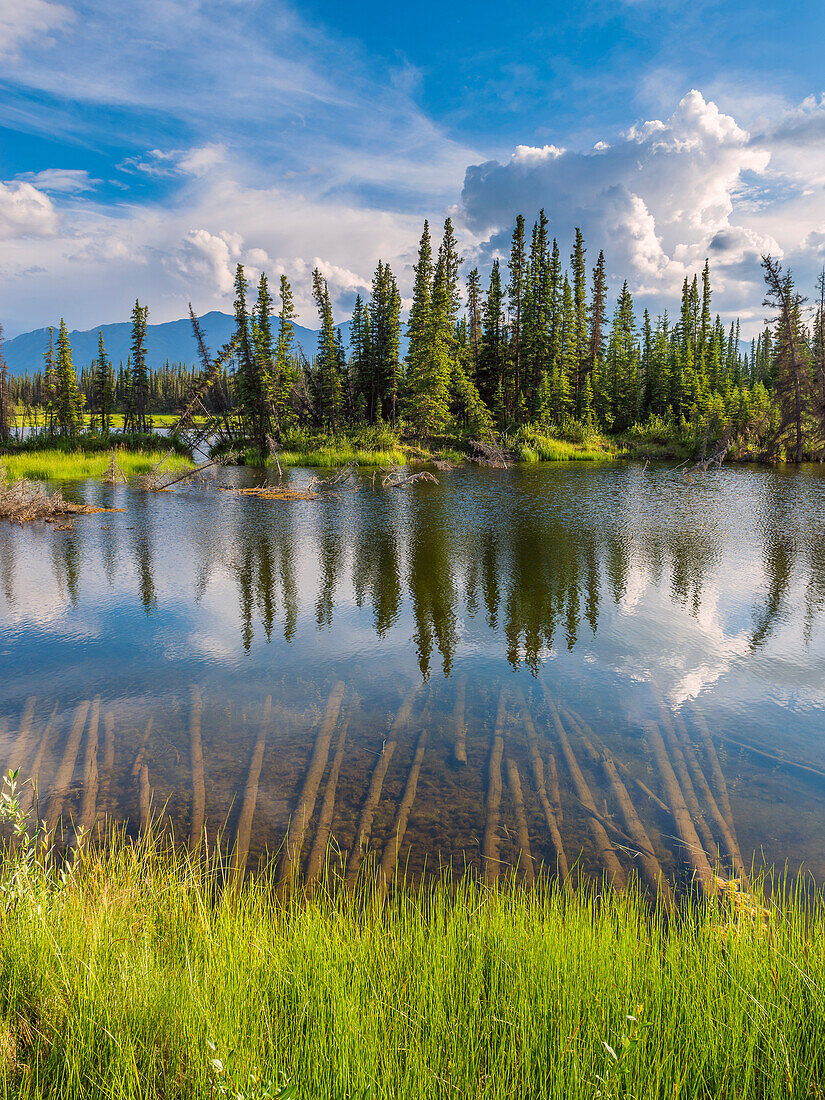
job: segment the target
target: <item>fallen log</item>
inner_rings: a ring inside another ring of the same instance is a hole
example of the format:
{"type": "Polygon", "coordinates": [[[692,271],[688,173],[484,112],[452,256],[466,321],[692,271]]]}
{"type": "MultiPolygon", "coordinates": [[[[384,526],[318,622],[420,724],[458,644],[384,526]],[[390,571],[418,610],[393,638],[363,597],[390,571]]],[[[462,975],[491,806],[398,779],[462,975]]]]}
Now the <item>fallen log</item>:
{"type": "Polygon", "coordinates": [[[404,792],[397,811],[391,834],[385,846],[380,867],[380,889],[383,897],[387,893],[390,881],[394,875],[397,865],[399,851],[403,842],[411,810],[415,800],[420,772],[428,737],[429,713],[422,720],[423,727],[420,733],[404,792]]]}
{"type": "Polygon", "coordinates": [[[519,686],[516,692],[521,711],[535,783],[556,858],[557,874],[562,881],[568,876],[569,870],[558,826],[561,816],[561,807],[560,792],[554,756],[549,752],[548,767],[550,775],[554,806],[551,805],[546,786],[543,764],[538,748],[538,739],[534,723],[524,695],[519,686]]]}
{"type": "Polygon", "coordinates": [[[355,705],[355,700],[341,722],[337,744],[326,787],[319,816],[319,823],[312,849],[308,860],[306,878],[307,885],[314,883],[320,876],[327,853],[333,818],[338,779],[343,758],[346,739],[352,709],[355,705]]]}
{"type": "Polygon", "coordinates": [[[409,691],[402,704],[394,721],[372,774],[368,791],[363,805],[346,871],[346,882],[348,886],[354,885],[366,849],[369,843],[374,815],[379,803],[385,777],[396,748],[398,734],[406,725],[416,698],[421,689],[422,684],[417,684],[409,691]]]}
{"type": "Polygon", "coordinates": [[[714,893],[714,876],[706,853],[700,842],[674,771],[658,726],[654,721],[648,721],[645,726],[645,732],[657,762],[678,834],[703,891],[707,897],[714,893]]]}
{"type": "Polygon", "coordinates": [[[500,693],[496,720],[492,739],[488,770],[488,786],[486,802],[486,821],[482,852],[482,864],[486,881],[492,884],[497,880],[500,867],[499,851],[500,847],[499,829],[500,809],[502,794],[502,783],[501,768],[504,745],[504,727],[506,719],[506,692],[503,688],[500,693]]]}
{"type": "Polygon", "coordinates": [[[233,874],[242,877],[246,866],[251,836],[251,831],[257,800],[260,776],[268,731],[271,719],[272,707],[272,697],[268,696],[265,702],[257,739],[252,755],[240,813],[237,826],[235,842],[232,854],[230,867],[233,874]]]}
{"type": "Polygon", "coordinates": [[[709,859],[717,860],[717,842],[705,818],[694,789],[688,770],[685,758],[677,737],[670,713],[660,694],[658,699],[662,724],[672,763],[682,791],[686,805],[690,813],[709,859]]]}
{"type": "Polygon", "coordinates": [[[650,839],[637,813],[627,790],[619,775],[613,759],[606,751],[601,758],[602,766],[615,794],[625,826],[637,849],[644,879],[656,896],[661,898],[668,909],[672,907],[672,892],[669,884],[664,875],[650,839]]]}
{"type": "Polygon", "coordinates": [[[74,772],[82,736],[90,706],[90,701],[83,701],[77,706],[73,723],[60,765],[56,774],[46,820],[46,827],[48,832],[54,831],[60,819],[74,772]]]}
{"type": "Polygon", "coordinates": [[[517,766],[512,757],[508,755],[506,761],[508,783],[515,810],[520,855],[519,860],[519,866],[528,885],[532,885],[535,878],[534,866],[530,847],[529,836],[523,793],[517,766]]]}
{"type": "Polygon", "coordinates": [[[569,739],[561,721],[561,717],[553,699],[545,683],[541,680],[542,686],[565,760],[580,802],[588,812],[587,816],[589,828],[598,854],[603,864],[608,878],[616,888],[623,889],[626,885],[625,873],[617,858],[613,847],[610,843],[600,815],[597,810],[588,785],[573,752],[569,739]]]}
{"type": "Polygon", "coordinates": [[[202,713],[202,698],[198,687],[193,685],[191,692],[192,701],[190,716],[190,761],[193,787],[190,823],[189,847],[192,851],[200,845],[205,823],[205,790],[204,767],[201,733],[202,713]]]}
{"type": "Polygon", "coordinates": [[[28,776],[20,794],[20,806],[22,814],[27,814],[37,794],[39,776],[43,761],[50,745],[51,735],[58,711],[58,705],[56,704],[44,728],[38,748],[28,776]]]}
{"type": "Polygon", "coordinates": [[[314,812],[318,789],[327,764],[332,734],[338,721],[345,690],[344,682],[339,681],[333,687],[329,696],[326,711],[316,741],[301,793],[288,827],[279,874],[279,888],[282,892],[290,887],[294,876],[299,868],[305,833],[314,812]]]}
{"type": "Polygon", "coordinates": [[[466,743],[466,724],[465,713],[466,677],[461,675],[456,682],[456,696],[453,720],[454,730],[454,752],[455,760],[460,764],[467,764],[466,743]]]}
{"type": "Polygon", "coordinates": [[[88,728],[84,769],[84,781],[83,796],[80,814],[78,820],[78,828],[87,833],[95,825],[99,774],[97,757],[98,747],[100,704],[100,697],[96,696],[92,705],[88,728]]]}

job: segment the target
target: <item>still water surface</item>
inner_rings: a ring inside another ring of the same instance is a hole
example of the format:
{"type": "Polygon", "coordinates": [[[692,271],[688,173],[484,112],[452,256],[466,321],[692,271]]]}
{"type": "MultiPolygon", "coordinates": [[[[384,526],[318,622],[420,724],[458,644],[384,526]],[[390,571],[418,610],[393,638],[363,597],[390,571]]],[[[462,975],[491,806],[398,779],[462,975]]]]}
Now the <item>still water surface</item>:
{"type": "MultiPolygon", "coordinates": [[[[691,481],[666,466],[615,465],[450,470],[433,483],[389,491],[362,474],[354,486],[303,501],[258,499],[206,486],[159,494],[87,483],[67,491],[125,511],[79,518],[66,529],[40,524],[0,529],[0,763],[37,776],[40,813],[52,823],[123,818],[135,832],[149,812],[170,822],[183,840],[220,830],[247,865],[286,846],[291,868],[312,876],[328,840],[343,856],[368,849],[390,874],[397,863],[414,874],[447,861],[488,874],[518,862],[519,874],[559,866],[560,848],[573,875],[607,869],[637,870],[646,841],[665,875],[682,884],[692,875],[691,838],[680,831],[670,768],[704,851],[728,861],[731,835],[745,860],[825,874],[825,625],[825,478],[821,470],[725,469],[691,481]],[[612,775],[618,775],[646,839],[641,843],[612,775]]],[[[222,469],[215,481],[240,486],[260,483],[260,472],[222,469]]],[[[283,483],[305,486],[311,473],[293,469],[283,483]]]]}

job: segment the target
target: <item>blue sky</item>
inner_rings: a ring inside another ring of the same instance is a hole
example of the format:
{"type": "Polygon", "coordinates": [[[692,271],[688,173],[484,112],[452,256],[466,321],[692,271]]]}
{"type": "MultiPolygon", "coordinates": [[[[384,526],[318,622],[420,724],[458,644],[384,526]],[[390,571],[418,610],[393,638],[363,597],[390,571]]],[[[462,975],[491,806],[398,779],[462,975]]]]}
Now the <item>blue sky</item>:
{"type": "Polygon", "coordinates": [[[468,268],[505,249],[514,213],[546,209],[565,252],[576,224],[584,229],[591,260],[604,247],[614,286],[626,276],[640,303],[659,309],[672,304],[682,280],[711,256],[718,309],[753,330],[762,317],[759,252],[779,254],[811,283],[825,256],[825,85],[820,55],[825,39],[825,6],[804,0],[781,13],[749,1],[664,3],[651,0],[555,4],[344,3],[307,0],[299,7],[259,0],[0,0],[0,317],[9,335],[65,317],[72,328],[124,319],[138,294],[157,322],[184,315],[190,296],[198,310],[229,307],[234,263],[291,277],[303,322],[312,324],[308,274],[317,262],[328,276],[339,316],[344,317],[380,257],[390,261],[406,294],[422,219],[455,218],[468,268]]]}

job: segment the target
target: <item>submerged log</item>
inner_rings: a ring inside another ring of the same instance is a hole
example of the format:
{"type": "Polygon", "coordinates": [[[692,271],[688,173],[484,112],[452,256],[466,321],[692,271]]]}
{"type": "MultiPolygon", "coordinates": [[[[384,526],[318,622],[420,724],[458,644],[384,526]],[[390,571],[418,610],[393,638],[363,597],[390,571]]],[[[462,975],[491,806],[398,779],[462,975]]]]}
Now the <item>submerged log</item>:
{"type": "Polygon", "coordinates": [[[509,754],[506,759],[506,764],[508,783],[515,810],[520,855],[519,860],[519,866],[528,885],[532,885],[535,878],[534,866],[530,847],[528,826],[521,783],[516,763],[509,754]]]}
{"type": "Polygon", "coordinates": [[[391,834],[385,846],[380,867],[380,887],[382,894],[386,894],[390,881],[394,875],[397,865],[399,851],[403,842],[411,810],[415,800],[420,772],[428,737],[429,713],[423,717],[423,723],[402,798],[399,804],[391,834]]]}
{"type": "Polygon", "coordinates": [[[84,782],[82,803],[77,827],[87,833],[94,826],[96,815],[99,773],[97,756],[98,748],[100,705],[100,696],[96,696],[92,705],[87,735],[84,771],[84,782]]]}
{"type": "Polygon", "coordinates": [[[231,859],[231,871],[241,878],[245,870],[251,838],[251,831],[257,800],[260,776],[268,731],[271,719],[272,705],[272,697],[268,696],[265,702],[257,739],[252,755],[237,826],[235,842],[231,859]]]}
{"type": "Polygon", "coordinates": [[[346,878],[347,885],[354,885],[366,849],[369,843],[375,811],[379,803],[385,777],[396,747],[398,734],[406,725],[416,698],[423,685],[418,684],[409,691],[402,704],[394,721],[372,774],[366,798],[363,805],[347,867],[346,878]]]}
{"type": "Polygon", "coordinates": [[[727,784],[721,766],[717,753],[703,714],[695,702],[692,708],[697,728],[705,748],[706,755],[710,765],[711,779],[714,785],[718,803],[726,817],[730,829],[734,833],[734,822],[727,784]]]}
{"type": "Polygon", "coordinates": [[[557,874],[562,881],[568,876],[569,870],[558,826],[561,816],[561,799],[555,760],[551,752],[548,756],[548,769],[553,802],[552,807],[548,795],[543,764],[538,747],[538,739],[534,723],[524,695],[519,686],[517,690],[517,698],[520,706],[536,788],[556,857],[557,874]]]}
{"type": "MultiPolygon", "coordinates": [[[[647,787],[645,783],[633,775],[629,768],[617,757],[613,757],[614,762],[621,773],[664,812],[670,816],[670,810],[666,803],[647,787]]],[[[603,752],[608,750],[601,738],[597,736],[592,728],[580,714],[568,707],[560,707],[561,713],[567,716],[571,723],[573,729],[580,734],[584,731],[603,752]]]]}
{"type": "Polygon", "coordinates": [[[456,696],[454,714],[454,752],[455,760],[460,764],[467,764],[466,743],[466,728],[465,709],[466,687],[466,677],[462,675],[458,679],[456,685],[456,696]]]}
{"type": "Polygon", "coordinates": [[[146,833],[149,829],[151,818],[151,788],[149,783],[148,766],[143,764],[140,770],[138,780],[138,799],[139,805],[140,827],[142,833],[146,833]]]}
{"type": "Polygon", "coordinates": [[[149,717],[140,744],[133,763],[131,773],[133,779],[137,780],[143,761],[153,727],[153,718],[149,717]]]}
{"type": "Polygon", "coordinates": [[[714,876],[706,853],[701,844],[674,771],[658,726],[654,721],[648,721],[645,726],[645,732],[657,763],[679,837],[701,886],[707,896],[712,895],[714,890],[714,876]]]}
{"type": "Polygon", "coordinates": [[[482,852],[482,864],[486,881],[491,884],[497,880],[500,868],[499,850],[500,846],[499,829],[500,809],[502,794],[502,782],[501,769],[504,745],[504,729],[506,718],[506,692],[503,688],[500,693],[496,720],[492,739],[488,770],[488,786],[486,804],[486,821],[482,852]]]}
{"type": "Polygon", "coordinates": [[[112,711],[106,711],[104,715],[104,750],[101,780],[99,786],[99,792],[101,807],[101,813],[106,814],[110,809],[110,795],[112,779],[114,771],[115,752],[114,735],[114,715],[112,711]]]}
{"type": "Polygon", "coordinates": [[[626,885],[626,875],[609,840],[595,805],[590,789],[577,761],[557,708],[549,690],[542,680],[542,686],[556,730],[563,755],[580,802],[589,811],[587,815],[589,829],[599,856],[609,879],[616,888],[623,889],[626,885]]]}
{"type": "Polygon", "coordinates": [[[707,822],[695,792],[688,770],[684,754],[678,740],[670,713],[665,704],[663,698],[659,696],[659,705],[663,728],[674,770],[680,784],[686,805],[692,817],[697,832],[702,841],[709,859],[715,862],[718,858],[717,843],[707,822]]]}
{"type": "Polygon", "coordinates": [[[345,690],[344,682],[339,681],[334,685],[329,696],[325,715],[318,734],[301,793],[288,827],[279,874],[279,885],[282,890],[288,887],[299,868],[305,833],[314,813],[317,794],[327,763],[332,735],[338,721],[345,690]]]}
{"type": "Polygon", "coordinates": [[[205,790],[204,767],[201,733],[202,711],[202,696],[197,686],[193,686],[191,691],[192,701],[190,717],[190,759],[193,787],[189,842],[190,851],[196,849],[201,842],[205,821],[205,790]]]}
{"type": "Polygon", "coordinates": [[[611,784],[626,827],[638,851],[643,877],[653,892],[670,908],[673,900],[670,885],[664,875],[650,839],[636,811],[627,789],[619,775],[613,758],[606,751],[601,758],[602,766],[611,784]]]}
{"type": "Polygon", "coordinates": [[[73,723],[60,765],[56,774],[46,820],[46,826],[49,833],[55,829],[61,817],[75,768],[81,740],[90,706],[90,701],[83,701],[77,706],[73,723]]]}
{"type": "Polygon", "coordinates": [[[741,880],[743,889],[747,889],[748,883],[747,873],[740,853],[737,839],[720,809],[701,767],[693,747],[690,742],[687,730],[680,714],[674,712],[673,718],[682,736],[682,744],[687,765],[696,788],[703,798],[717,829],[722,836],[727,853],[732,863],[735,872],[741,880]]]}
{"type": "Polygon", "coordinates": [[[52,732],[58,711],[58,705],[56,704],[44,728],[39,745],[26,782],[21,791],[20,798],[20,808],[24,814],[28,813],[37,795],[39,775],[45,757],[50,745],[52,732]]]}
{"type": "Polygon", "coordinates": [[[350,707],[340,724],[339,735],[319,815],[318,827],[307,865],[306,881],[309,886],[319,878],[327,854],[332,824],[338,779],[343,758],[351,711],[350,707]]]}
{"type": "MultiPolygon", "coordinates": [[[[33,728],[33,721],[36,698],[30,696],[24,707],[17,736],[11,750],[4,774],[15,771],[20,771],[27,760],[34,746],[35,736],[33,728]]],[[[23,780],[28,777],[19,774],[18,779],[23,780]]]]}

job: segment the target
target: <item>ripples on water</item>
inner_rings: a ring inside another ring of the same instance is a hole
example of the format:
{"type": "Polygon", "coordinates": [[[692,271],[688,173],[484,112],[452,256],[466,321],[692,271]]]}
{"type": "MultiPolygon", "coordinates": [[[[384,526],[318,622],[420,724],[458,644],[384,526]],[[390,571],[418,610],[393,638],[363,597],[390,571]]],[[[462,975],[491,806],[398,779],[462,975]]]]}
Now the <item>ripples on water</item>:
{"type": "MultiPolygon", "coordinates": [[[[743,857],[825,873],[825,751],[821,742],[825,681],[825,480],[819,467],[792,472],[732,467],[689,482],[670,468],[615,465],[440,473],[440,484],[379,491],[363,476],[358,487],[299,503],[258,499],[202,488],[157,495],[88,483],[75,490],[88,501],[125,507],[125,513],[81,517],[68,529],[38,525],[0,529],[0,714],[2,763],[38,777],[40,808],[50,822],[124,817],[135,830],[150,810],[174,823],[177,836],[221,830],[252,860],[285,844],[295,867],[311,875],[327,839],[344,855],[366,846],[390,871],[397,861],[414,873],[447,859],[492,875],[506,864],[557,867],[559,846],[575,875],[617,861],[622,874],[641,865],[638,825],[665,874],[681,883],[690,875],[684,831],[662,805],[672,799],[657,747],[657,729],[703,848],[718,845],[727,860],[732,826],[743,857]],[[638,822],[629,821],[621,790],[626,791],[638,822]]],[[[253,471],[220,471],[224,481],[251,484],[253,471]]],[[[299,487],[310,475],[291,470],[284,481],[299,487]]]]}

